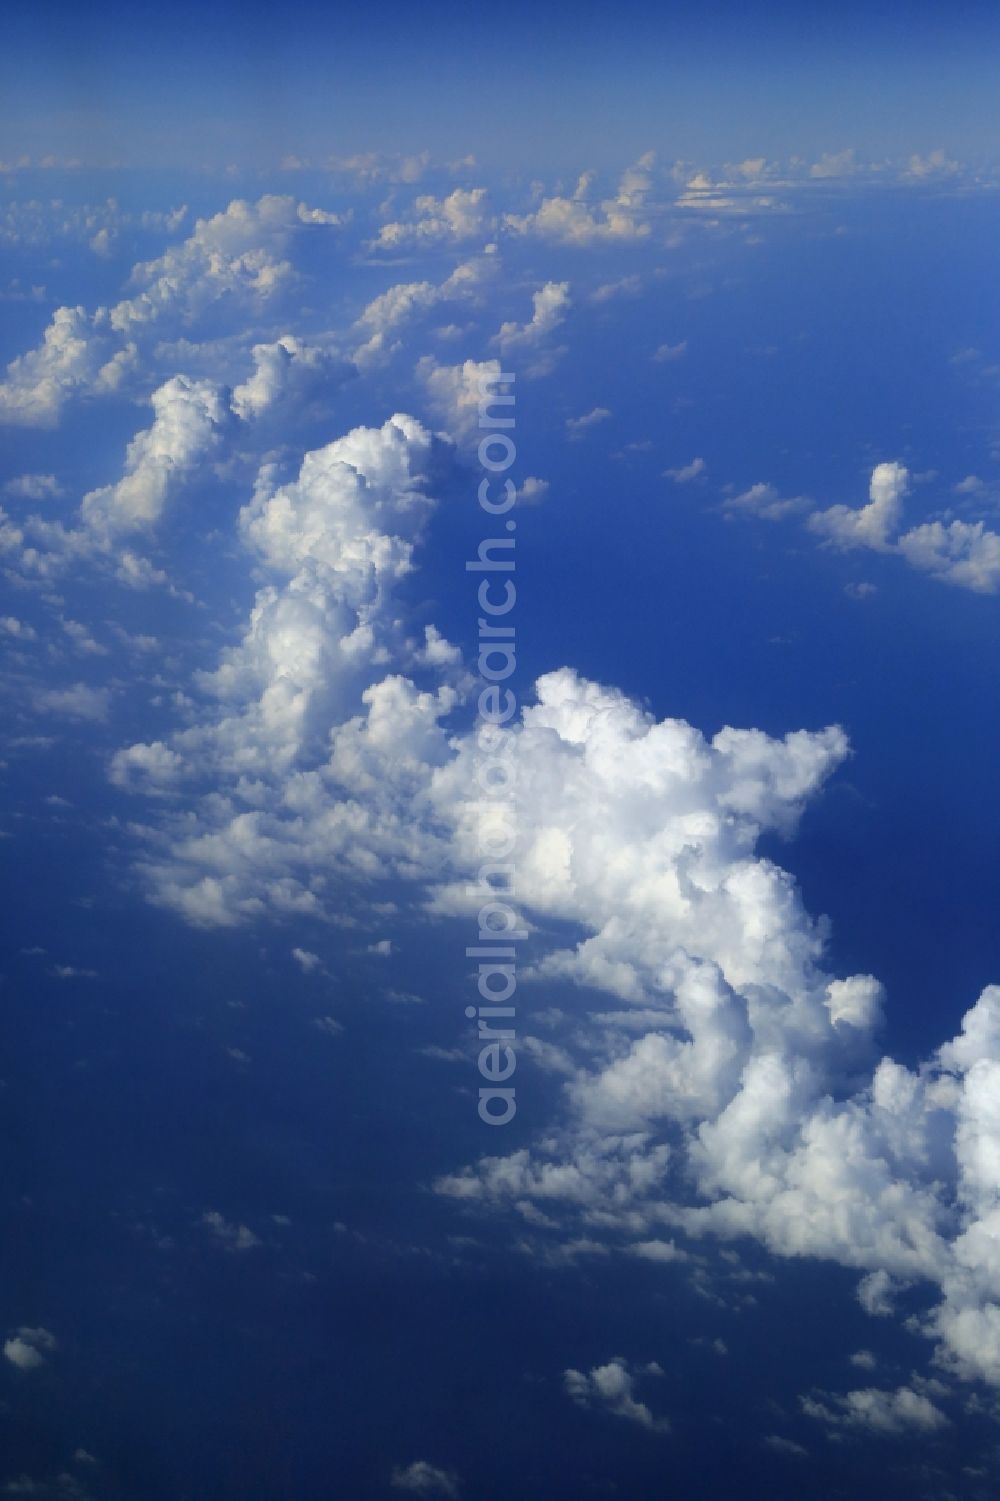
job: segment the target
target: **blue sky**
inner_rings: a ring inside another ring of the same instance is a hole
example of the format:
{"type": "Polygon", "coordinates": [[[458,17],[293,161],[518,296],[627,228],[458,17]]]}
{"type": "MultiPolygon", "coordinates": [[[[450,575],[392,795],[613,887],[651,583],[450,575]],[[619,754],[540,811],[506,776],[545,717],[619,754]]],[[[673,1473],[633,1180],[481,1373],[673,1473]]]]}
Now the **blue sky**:
{"type": "Polygon", "coordinates": [[[430,1497],[962,1497],[993,1494],[1000,1357],[1000,960],[993,670],[1000,571],[994,17],[985,7],[703,7],[693,10],[508,7],[495,21],[456,7],[169,13],[39,7],[14,19],[0,73],[0,448],[3,956],[0,1488],[59,1501],[430,1497]],[[490,1049],[476,954],[487,904],[505,898],[517,938],[511,1037],[490,1049]],[[514,621],[513,713],[500,730],[485,723],[485,615],[514,621]],[[517,1113],[500,1129],[481,1120],[481,1091],[509,1045],[517,1113]],[[515,376],[510,470],[490,473],[504,431],[479,403],[505,371],[515,376]],[[512,573],[467,570],[487,537],[514,542],[512,573]],[[511,892],[483,851],[507,820],[511,892]],[[476,497],[508,476],[511,508],[489,517],[476,497]],[[511,616],[492,615],[505,576],[517,584],[511,616]]]}
{"type": "Polygon", "coordinates": [[[223,166],[234,160],[267,167],[287,153],[428,149],[443,157],[460,145],[494,167],[531,171],[577,165],[579,131],[591,133],[587,162],[612,167],[650,147],[722,160],[750,154],[836,151],[850,144],[874,156],[945,147],[972,157],[996,152],[993,58],[999,34],[995,8],[983,3],[885,5],[761,4],[649,5],[630,0],[622,6],[512,4],[493,17],[459,4],[357,8],[298,6],[290,14],[269,6],[73,6],[43,2],[11,17],[2,68],[5,133],[15,154],[55,152],[105,163],[223,166]]]}

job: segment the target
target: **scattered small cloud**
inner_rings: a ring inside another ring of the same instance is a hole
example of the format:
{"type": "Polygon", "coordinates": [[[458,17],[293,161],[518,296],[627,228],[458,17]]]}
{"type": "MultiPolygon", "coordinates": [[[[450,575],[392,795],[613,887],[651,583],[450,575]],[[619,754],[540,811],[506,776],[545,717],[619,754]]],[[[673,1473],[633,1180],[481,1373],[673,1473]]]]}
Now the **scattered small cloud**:
{"type": "Polygon", "coordinates": [[[675,483],[684,484],[699,478],[706,473],[707,467],[705,460],[701,456],[697,456],[688,463],[676,468],[669,468],[664,471],[664,477],[672,479],[675,483]]]}
{"type": "Polygon", "coordinates": [[[816,1397],[809,1396],[799,1399],[803,1412],[832,1429],[858,1429],[874,1435],[891,1437],[936,1432],[949,1425],[948,1417],[925,1395],[909,1386],[903,1385],[894,1390],[871,1388],[854,1390],[842,1395],[821,1393],[816,1397]]]}
{"type": "Polygon", "coordinates": [[[518,489],[517,496],[517,505],[533,505],[542,503],[548,495],[550,486],[548,481],[534,476],[529,475],[522,482],[518,489]]]}
{"type": "Polygon", "coordinates": [[[332,1016],[327,1015],[314,1019],[313,1025],[325,1035],[333,1037],[341,1034],[344,1030],[344,1026],[332,1016]]]}
{"type": "Polygon", "coordinates": [[[825,153],[809,168],[809,175],[814,179],[835,179],[848,177],[853,175],[860,169],[854,148],[849,148],[836,153],[825,153]]]}
{"type": "Polygon", "coordinates": [[[37,633],[33,627],[13,616],[0,617],[0,632],[9,637],[22,642],[32,642],[37,640],[37,633]]]}
{"type": "Polygon", "coordinates": [[[628,1248],[631,1254],[645,1260],[661,1263],[669,1263],[684,1262],[690,1259],[689,1254],[670,1240],[653,1239],[634,1243],[628,1248]]]}
{"type": "Polygon", "coordinates": [[[663,1371],[655,1362],[639,1367],[631,1367],[622,1357],[615,1357],[604,1365],[592,1368],[588,1374],[569,1368],[564,1373],[564,1388],[576,1405],[601,1409],[633,1422],[651,1431],[666,1432],[670,1425],[666,1419],[655,1417],[647,1405],[635,1397],[634,1390],[637,1379],[642,1375],[661,1376],[663,1371]]]}
{"type": "Polygon", "coordinates": [[[322,961],[318,955],[308,950],[295,946],[291,951],[292,957],[304,973],[308,974],[313,973],[322,967],[322,961]]]}
{"type": "Polygon", "coordinates": [[[438,1467],[424,1460],[417,1460],[406,1466],[395,1469],[392,1474],[391,1484],[394,1489],[420,1496],[458,1498],[460,1494],[459,1480],[455,1473],[438,1467]]]}
{"type": "Polygon", "coordinates": [[[779,1435],[773,1434],[765,1437],[762,1441],[763,1446],[775,1453],[792,1457],[808,1457],[809,1451],[802,1445],[779,1435]]]}
{"type": "Polygon", "coordinates": [[[49,1331],[42,1327],[32,1327],[22,1326],[4,1342],[3,1354],[10,1363],[22,1371],[38,1369],[46,1363],[46,1357],[58,1348],[58,1341],[49,1331]]]}
{"type": "Polygon", "coordinates": [[[53,474],[25,473],[6,481],[2,488],[2,493],[9,498],[37,502],[58,499],[66,492],[53,474]]]}
{"type": "Polygon", "coordinates": [[[926,156],[915,154],[910,156],[905,176],[917,179],[925,179],[936,176],[953,176],[961,171],[961,163],[948,157],[944,149],[935,149],[926,156]]]}
{"type": "Polygon", "coordinates": [[[111,694],[108,688],[93,688],[81,682],[62,689],[40,689],[34,695],[34,705],[40,712],[64,719],[97,722],[105,720],[109,709],[111,694]]]}
{"type": "Polygon", "coordinates": [[[747,490],[729,498],[724,503],[723,509],[729,516],[740,515],[752,516],[762,520],[776,521],[809,508],[809,501],[803,497],[783,498],[773,484],[758,482],[747,490]]]}
{"type": "Polygon", "coordinates": [[[228,1222],[219,1211],[206,1211],[202,1217],[202,1223],[211,1233],[215,1240],[229,1252],[244,1252],[259,1246],[261,1242],[254,1232],[245,1225],[228,1222]]]}
{"type": "Polygon", "coordinates": [[[576,440],[582,438],[588,430],[608,420],[612,415],[609,409],[602,407],[595,407],[589,412],[576,418],[568,418],[565,425],[571,439],[576,440]]]}
{"type": "Polygon", "coordinates": [[[632,274],[612,282],[600,285],[589,294],[588,300],[592,303],[601,305],[620,298],[627,298],[636,296],[641,290],[641,280],[638,275],[632,274]]]}

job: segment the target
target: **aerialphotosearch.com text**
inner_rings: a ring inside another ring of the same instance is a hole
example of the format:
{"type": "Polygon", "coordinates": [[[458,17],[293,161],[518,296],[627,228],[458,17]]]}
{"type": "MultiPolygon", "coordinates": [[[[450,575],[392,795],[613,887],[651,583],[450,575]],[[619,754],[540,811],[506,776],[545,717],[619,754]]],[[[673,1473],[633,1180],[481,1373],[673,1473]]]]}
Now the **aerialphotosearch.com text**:
{"type": "Polygon", "coordinates": [[[478,692],[473,773],[481,796],[477,804],[478,851],[481,862],[474,892],[491,896],[479,907],[477,942],[466,947],[466,958],[477,960],[477,1002],[465,1008],[467,1018],[478,1020],[478,1071],[485,1082],[479,1089],[478,1112],[482,1121],[495,1127],[509,1123],[516,1115],[516,1090],[511,1081],[516,1069],[514,1000],[517,983],[517,943],[527,937],[515,908],[516,788],[516,693],[509,683],[516,669],[516,629],[512,615],[516,604],[516,520],[511,516],[518,490],[508,472],[516,461],[513,374],[501,373],[480,379],[478,406],[480,437],[478,457],[482,475],[478,488],[479,507],[490,518],[503,518],[503,534],[482,539],[475,560],[465,562],[466,572],[478,576],[478,692]]]}

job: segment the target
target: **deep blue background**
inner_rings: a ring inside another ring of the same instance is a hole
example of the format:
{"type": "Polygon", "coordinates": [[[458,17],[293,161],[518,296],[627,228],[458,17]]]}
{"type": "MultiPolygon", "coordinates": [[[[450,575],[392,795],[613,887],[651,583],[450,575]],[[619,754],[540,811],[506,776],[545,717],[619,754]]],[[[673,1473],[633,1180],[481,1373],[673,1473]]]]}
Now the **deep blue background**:
{"type": "MultiPolygon", "coordinates": [[[[105,757],[120,743],[165,732],[172,716],[148,709],[148,684],[123,688],[112,722],[11,760],[2,906],[10,936],[3,981],[0,1294],[6,1327],[38,1323],[57,1332],[61,1348],[41,1373],[0,1372],[0,1442],[7,1476],[57,1474],[80,1444],[101,1460],[83,1479],[97,1497],[238,1501],[386,1496],[391,1467],[421,1457],[461,1472],[468,1497],[746,1497],[978,1495],[961,1466],[993,1441],[972,1417],[922,1448],[828,1443],[797,1408],[800,1392],[869,1384],[846,1360],[862,1344],[881,1354],[880,1385],[925,1364],[929,1347],[899,1325],[866,1319],[843,1270],[743,1253],[746,1265],[772,1274],[740,1313],[695,1296],[681,1271],[608,1258],[552,1267],[517,1252],[509,1222],[466,1215],[428,1185],[497,1143],[475,1121],[472,1066],[432,1060],[416,1050],[463,1039],[463,925],[403,920],[387,966],[315,926],[203,935],[144,905],[131,870],[134,842],[109,819],[138,813],[106,786],[105,757]],[[572,1407],[560,1387],[564,1367],[590,1368],[615,1354],[664,1366],[638,1393],[675,1425],[669,1439],[572,1407]],[[208,1209],[252,1228],[262,1246],[228,1254],[199,1222],[208,1209]],[[321,953],[331,976],[303,976],[288,957],[294,942],[321,953]],[[766,1453],[759,1442],[773,1431],[810,1447],[808,1461],[766,1453]],[[100,978],[58,982],[46,973],[56,961],[96,970],[100,978]],[[384,985],[421,994],[420,1007],[386,1003],[384,985]],[[311,1022],[328,1013],[346,1028],[328,1039],[311,1022]],[[723,1337],[728,1358],[690,1342],[723,1337]]],[[[809,214],[764,219],[723,239],[692,232],[679,249],[643,248],[616,275],[635,269],[647,283],[642,299],[586,306],[586,285],[607,278],[598,255],[512,250],[526,293],[548,275],[568,276],[581,307],[557,378],[518,384],[520,470],[552,481],[546,504],[519,512],[520,685],[565,662],[712,733],[726,722],[782,732],[842,722],[857,753],[807,814],[798,840],[768,850],[799,877],[808,909],[832,916],[831,969],[875,972],[889,987],[886,1050],[912,1063],[953,1033],[983,984],[999,978],[995,676],[997,603],[926,579],[897,559],[823,551],[795,518],[778,524],[725,518],[722,488],[764,480],[823,505],[864,502],[871,465],[885,458],[940,472],[907,501],[912,521],[951,501],[950,486],[973,470],[990,479],[996,387],[950,358],[967,345],[998,356],[994,199],[830,198],[809,214]],[[602,404],[614,416],[571,444],[564,421],[602,404]],[[679,487],[661,474],[700,454],[706,481],[679,487]],[[649,361],[657,344],[687,339],[688,353],[674,364],[649,361]],[[864,580],[878,592],[858,601],[843,586],[864,580]]],[[[168,635],[185,669],[213,664],[219,645],[203,619],[244,620],[255,587],[237,553],[220,564],[206,542],[246,498],[221,486],[185,500],[176,532],[191,539],[178,573],[210,607],[205,618],[166,598],[111,596],[69,580],[65,613],[168,635]]],[[[436,516],[420,572],[405,586],[410,606],[471,650],[477,617],[462,562],[482,535],[471,470],[436,516]]],[[[5,471],[54,469],[90,486],[113,474],[137,413],[124,401],[100,415],[72,411],[58,433],[5,438],[5,471]]],[[[347,385],[305,445],[422,402],[404,360],[366,389],[347,385]]],[[[556,1085],[522,1063],[519,1118],[501,1142],[507,1152],[546,1127],[558,1109],[556,1085]]],[[[31,344],[43,314],[19,307],[7,354],[31,344]]]]}

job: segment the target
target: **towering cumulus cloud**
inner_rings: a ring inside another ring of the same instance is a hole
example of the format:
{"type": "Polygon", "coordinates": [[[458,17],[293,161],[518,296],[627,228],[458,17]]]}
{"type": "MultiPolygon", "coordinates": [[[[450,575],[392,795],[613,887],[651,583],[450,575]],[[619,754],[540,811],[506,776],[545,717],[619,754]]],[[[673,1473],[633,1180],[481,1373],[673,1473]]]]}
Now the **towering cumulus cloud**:
{"type": "Polygon", "coordinates": [[[393,606],[392,589],[412,568],[414,551],[433,505],[435,480],[448,470],[450,447],[412,418],[398,414],[378,429],[359,428],[305,457],[296,480],[280,486],[270,466],[261,469],[254,497],[240,514],[240,534],[271,580],[258,591],[243,637],[197,682],[207,706],[199,723],[164,742],[128,746],[112,760],[112,778],[120,785],[162,790],[186,781],[212,785],[195,818],[168,841],[169,854],[147,867],[156,897],[199,923],[230,922],[264,909],[318,911],[336,869],[372,876],[385,861],[411,863],[421,855],[416,830],[409,831],[404,811],[413,779],[446,750],[437,722],[455,703],[455,691],[439,679],[453,671],[454,653],[432,629],[419,642],[408,635],[393,606]],[[390,668],[397,663],[431,667],[436,692],[421,692],[390,668]]]}
{"type": "MultiPolygon", "coordinates": [[[[517,797],[517,898],[536,934],[527,979],[573,985],[579,1003],[562,1017],[558,1042],[527,1038],[528,1051],[565,1078],[561,1117],[536,1148],[485,1158],[438,1182],[442,1196],[497,1205],[554,1235],[656,1260],[684,1260],[674,1237],[753,1237],[778,1255],[829,1258],[858,1271],[864,1306],[883,1313],[904,1284],[934,1285],[941,1294],[923,1324],[957,1372],[1000,1382],[1000,1183],[1000,990],[988,989],[965,1019],[961,1036],[913,1071],[876,1052],[883,989],[872,975],[835,976],[824,966],[826,928],[807,914],[793,879],[757,848],[763,834],[793,835],[802,810],[848,754],[839,727],[775,737],[727,727],[709,740],[683,720],[656,721],[621,694],[562,668],[542,677],[509,743],[517,797]]],[[[197,723],[166,740],[122,749],[111,764],[118,785],[160,793],[191,785],[193,802],[159,820],[143,865],[152,898],[200,924],[232,924],[264,912],[334,916],[350,888],[388,875],[416,882],[420,902],[439,915],[465,913],[483,900],[470,876],[481,864],[476,742],[461,702],[459,655],[430,626],[421,640],[408,630],[392,590],[411,569],[452,450],[411,417],[396,415],[380,428],[360,428],[306,456],[296,479],[280,485],[266,464],[240,520],[241,538],[266,574],[242,637],[198,683],[204,705],[197,723]]],[[[872,504],[893,507],[903,481],[890,474],[872,504]]]]}
{"type": "MultiPolygon", "coordinates": [[[[723,730],[710,744],[684,723],[653,724],[622,697],[561,671],[539,681],[539,707],[527,710],[517,750],[524,839],[518,867],[528,912],[577,921],[589,934],[576,947],[547,953],[536,963],[537,976],[564,976],[625,1003],[617,1014],[575,1018],[561,1049],[539,1054],[567,1076],[563,1130],[538,1150],[490,1158],[437,1184],[442,1193],[461,1199],[498,1201],[531,1218],[540,1209],[576,1234],[600,1235],[630,1254],[670,1260],[664,1232],[756,1238],[778,1255],[828,1257],[865,1274],[860,1293],[873,1312],[885,1311],[902,1284],[936,1283],[944,1297],[923,1322],[958,1373],[1000,1381],[997,1149],[1000,1142],[1000,989],[988,988],[965,1019],[961,1036],[913,1072],[887,1058],[867,1067],[882,1006],[881,986],[869,975],[836,979],[823,970],[823,930],[806,915],[791,877],[754,852],[763,831],[791,832],[802,806],[844,755],[845,739],[837,729],[773,740],[759,733],[723,730]]],[[[462,789],[462,753],[445,772],[457,801],[462,789]]]]}
{"type": "Polygon", "coordinates": [[[150,527],[159,519],[174,481],[192,470],[216,441],[227,418],[220,393],[208,383],[176,375],[150,396],[155,418],[151,428],[140,433],[128,444],[124,475],[116,484],[88,493],[83,500],[81,510],[84,524],[103,537],[150,527]]]}

